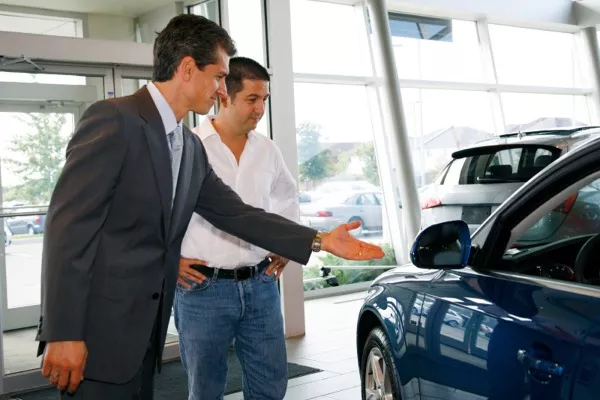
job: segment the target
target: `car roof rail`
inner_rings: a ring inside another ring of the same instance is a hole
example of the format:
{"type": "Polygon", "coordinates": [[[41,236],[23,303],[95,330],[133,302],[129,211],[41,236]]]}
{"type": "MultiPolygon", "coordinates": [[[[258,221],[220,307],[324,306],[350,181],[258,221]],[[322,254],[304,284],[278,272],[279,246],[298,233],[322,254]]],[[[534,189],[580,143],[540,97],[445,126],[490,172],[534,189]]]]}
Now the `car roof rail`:
{"type": "Polygon", "coordinates": [[[600,128],[600,126],[580,126],[582,127],[564,128],[555,128],[542,130],[528,131],[523,131],[515,132],[499,135],[500,138],[517,137],[525,136],[542,135],[553,135],[568,136],[579,132],[585,130],[592,129],[596,129],[600,128]]]}

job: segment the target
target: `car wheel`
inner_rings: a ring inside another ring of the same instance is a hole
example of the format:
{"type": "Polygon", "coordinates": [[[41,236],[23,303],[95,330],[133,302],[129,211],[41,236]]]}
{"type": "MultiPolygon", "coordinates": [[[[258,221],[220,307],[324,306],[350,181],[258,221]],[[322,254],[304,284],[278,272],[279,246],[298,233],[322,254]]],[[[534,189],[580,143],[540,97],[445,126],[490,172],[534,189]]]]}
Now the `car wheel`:
{"type": "Polygon", "coordinates": [[[389,342],[386,335],[381,328],[377,327],[370,332],[363,350],[361,366],[361,391],[363,400],[400,400],[399,379],[393,359],[389,342]]]}
{"type": "Polygon", "coordinates": [[[449,320],[451,321],[448,321],[448,325],[455,328],[459,325],[457,321],[453,320],[449,320]]]}
{"type": "Polygon", "coordinates": [[[364,228],[364,221],[359,217],[353,217],[347,222],[350,223],[351,223],[355,221],[359,221],[361,223],[360,227],[354,230],[350,231],[351,234],[356,237],[362,236],[364,228]]]}
{"type": "Polygon", "coordinates": [[[34,235],[35,233],[35,231],[33,227],[31,226],[29,226],[28,229],[28,234],[30,235],[34,235]]]}

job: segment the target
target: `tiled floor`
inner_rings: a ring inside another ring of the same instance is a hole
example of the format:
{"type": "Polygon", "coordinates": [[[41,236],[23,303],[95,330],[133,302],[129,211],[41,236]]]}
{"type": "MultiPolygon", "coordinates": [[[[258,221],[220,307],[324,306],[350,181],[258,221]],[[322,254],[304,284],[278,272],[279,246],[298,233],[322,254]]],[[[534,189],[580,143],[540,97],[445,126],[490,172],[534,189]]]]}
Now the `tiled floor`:
{"type": "MultiPolygon", "coordinates": [[[[333,400],[360,400],[360,379],[355,348],[355,334],[357,315],[366,292],[305,301],[306,335],[302,337],[287,339],[288,361],[320,369],[322,372],[290,380],[285,400],[305,400],[310,399],[333,400]]],[[[38,345],[35,341],[35,328],[4,333],[5,368],[7,373],[33,369],[39,367],[41,360],[34,356],[38,345]]],[[[243,400],[242,393],[237,393],[225,397],[226,400],[243,400]]],[[[174,335],[171,340],[177,340],[174,335]]]]}
{"type": "MultiPolygon", "coordinates": [[[[321,369],[322,372],[299,378],[290,380],[285,400],[327,399],[346,400],[360,400],[360,379],[356,354],[355,337],[357,316],[365,294],[365,292],[348,295],[305,301],[306,327],[306,334],[303,338],[288,339],[288,361],[321,369]]],[[[226,396],[225,400],[243,400],[241,393],[226,396]]]]}

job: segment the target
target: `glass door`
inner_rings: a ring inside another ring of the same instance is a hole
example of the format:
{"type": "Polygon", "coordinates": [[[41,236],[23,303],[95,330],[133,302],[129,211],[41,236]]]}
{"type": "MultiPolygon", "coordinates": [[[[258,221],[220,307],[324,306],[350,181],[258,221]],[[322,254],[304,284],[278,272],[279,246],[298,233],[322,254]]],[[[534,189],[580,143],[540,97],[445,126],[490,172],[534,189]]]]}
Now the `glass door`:
{"type": "Polygon", "coordinates": [[[0,125],[6,129],[5,134],[0,137],[0,177],[2,185],[3,232],[4,236],[2,300],[3,305],[2,324],[4,331],[35,326],[39,318],[41,263],[42,247],[47,207],[55,184],[63,165],[66,145],[73,131],[79,112],[78,107],[42,108],[38,105],[23,105],[16,109],[0,104],[0,125]]]}
{"type": "MultiPolygon", "coordinates": [[[[100,99],[115,95],[112,69],[80,67],[38,66],[34,71],[26,65],[18,66],[0,71],[0,125],[3,129],[0,138],[0,222],[3,226],[0,242],[0,289],[3,358],[2,363],[5,376],[40,368],[40,359],[36,357],[37,344],[35,336],[40,314],[41,280],[41,262],[46,214],[52,192],[65,161],[65,149],[80,117],[89,105],[100,99]]],[[[17,375],[14,380],[5,379],[3,393],[19,388],[21,380],[17,375]]]]}

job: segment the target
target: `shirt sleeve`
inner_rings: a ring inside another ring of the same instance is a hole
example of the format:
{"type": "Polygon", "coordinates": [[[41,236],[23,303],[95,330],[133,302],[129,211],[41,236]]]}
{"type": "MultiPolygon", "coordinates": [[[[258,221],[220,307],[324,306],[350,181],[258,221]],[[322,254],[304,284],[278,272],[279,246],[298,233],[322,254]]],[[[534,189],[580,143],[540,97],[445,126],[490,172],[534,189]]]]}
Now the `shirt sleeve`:
{"type": "Polygon", "coordinates": [[[294,222],[299,222],[300,218],[300,212],[299,208],[297,184],[285,163],[282,155],[278,148],[275,146],[276,155],[277,173],[271,189],[272,212],[280,215],[294,222]]]}

